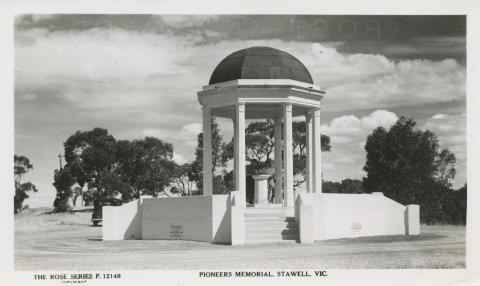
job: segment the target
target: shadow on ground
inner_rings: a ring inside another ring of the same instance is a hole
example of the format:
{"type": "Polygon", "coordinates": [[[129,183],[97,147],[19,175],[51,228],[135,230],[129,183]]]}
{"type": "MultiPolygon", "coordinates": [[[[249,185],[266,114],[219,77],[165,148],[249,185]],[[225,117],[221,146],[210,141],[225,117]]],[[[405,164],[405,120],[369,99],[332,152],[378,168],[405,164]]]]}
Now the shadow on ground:
{"type": "Polygon", "coordinates": [[[405,242],[436,240],[442,239],[448,236],[438,234],[430,233],[422,233],[422,234],[414,236],[399,235],[379,236],[352,238],[333,239],[321,241],[324,243],[382,243],[405,242]]]}

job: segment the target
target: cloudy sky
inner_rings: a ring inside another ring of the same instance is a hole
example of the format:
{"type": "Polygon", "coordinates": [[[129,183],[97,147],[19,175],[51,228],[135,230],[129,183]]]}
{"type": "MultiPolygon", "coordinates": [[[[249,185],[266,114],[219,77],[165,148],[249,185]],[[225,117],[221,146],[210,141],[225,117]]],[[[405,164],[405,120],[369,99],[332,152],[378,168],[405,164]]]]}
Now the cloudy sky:
{"type": "MultiPolygon", "coordinates": [[[[315,83],[328,92],[322,102],[322,133],[331,136],[332,152],[323,154],[323,172],[326,180],[338,181],[347,178],[360,178],[365,175],[362,170],[365,160],[364,144],[367,136],[377,126],[389,127],[401,116],[414,117],[420,128],[430,130],[438,135],[441,147],[448,147],[457,157],[455,187],[461,187],[466,181],[466,83],[465,16],[277,16],[255,15],[230,16],[204,15],[25,15],[16,17],[15,30],[15,153],[29,156],[35,168],[27,178],[36,184],[40,191],[27,203],[31,206],[51,205],[55,191],[52,185],[54,168],[58,168],[58,154],[63,152],[63,141],[77,130],[89,130],[95,127],[107,128],[118,140],[156,136],[173,144],[177,162],[193,160],[196,136],[201,129],[201,112],[195,93],[207,84],[214,68],[225,56],[239,49],[257,45],[268,46],[289,52],[303,62],[311,73],[315,83]]],[[[231,135],[231,123],[220,121],[227,141],[231,135]]]]}

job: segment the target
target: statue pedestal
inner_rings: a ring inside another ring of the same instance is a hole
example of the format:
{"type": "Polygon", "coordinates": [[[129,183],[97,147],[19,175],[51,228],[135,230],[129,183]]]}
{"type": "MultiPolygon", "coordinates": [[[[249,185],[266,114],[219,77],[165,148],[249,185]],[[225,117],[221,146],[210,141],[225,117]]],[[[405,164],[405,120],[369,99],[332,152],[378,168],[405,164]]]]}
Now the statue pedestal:
{"type": "Polygon", "coordinates": [[[255,205],[268,205],[269,201],[268,200],[268,181],[269,175],[255,175],[251,177],[254,179],[255,183],[255,196],[254,201],[255,205]]]}

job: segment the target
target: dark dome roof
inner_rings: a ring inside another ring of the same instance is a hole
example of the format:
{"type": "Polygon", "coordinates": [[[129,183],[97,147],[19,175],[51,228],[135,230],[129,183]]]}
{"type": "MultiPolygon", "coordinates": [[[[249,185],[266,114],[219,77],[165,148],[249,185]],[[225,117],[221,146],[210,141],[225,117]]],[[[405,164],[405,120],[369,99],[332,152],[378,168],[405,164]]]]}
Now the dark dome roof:
{"type": "Polygon", "coordinates": [[[298,59],[286,52],[268,47],[251,47],[249,48],[240,50],[233,53],[222,60],[215,69],[211,76],[209,84],[213,84],[240,79],[289,79],[303,82],[313,84],[312,77],[307,69],[298,59]]]}

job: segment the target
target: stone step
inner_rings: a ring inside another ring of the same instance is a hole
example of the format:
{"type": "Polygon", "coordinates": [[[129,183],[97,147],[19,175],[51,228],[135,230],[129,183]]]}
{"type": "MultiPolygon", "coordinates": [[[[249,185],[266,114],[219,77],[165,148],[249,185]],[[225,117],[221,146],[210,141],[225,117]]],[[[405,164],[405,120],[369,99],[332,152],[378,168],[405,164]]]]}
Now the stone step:
{"type": "Polygon", "coordinates": [[[245,216],[256,216],[260,215],[260,216],[264,215],[283,216],[287,216],[288,212],[288,210],[284,208],[246,208],[245,212],[245,216]]]}
{"type": "Polygon", "coordinates": [[[270,228],[276,229],[293,228],[298,228],[297,224],[293,221],[288,221],[282,220],[284,221],[274,220],[249,220],[245,222],[245,225],[246,229],[270,228]]]}
{"type": "Polygon", "coordinates": [[[245,213],[245,217],[274,217],[278,218],[285,217],[289,217],[284,213],[245,213]]]}
{"type": "Polygon", "coordinates": [[[280,228],[282,229],[276,228],[247,228],[246,231],[246,236],[250,236],[273,235],[283,235],[281,236],[288,235],[298,235],[298,228],[280,228]]]}
{"type": "Polygon", "coordinates": [[[282,234],[276,233],[272,234],[256,233],[253,234],[247,233],[245,239],[246,243],[267,242],[273,242],[290,241],[294,241],[294,242],[299,240],[299,236],[298,233],[290,233],[282,234]]]}
{"type": "Polygon", "coordinates": [[[245,228],[248,229],[263,229],[261,228],[270,229],[275,229],[279,231],[283,229],[293,228],[298,229],[297,224],[294,219],[295,218],[274,218],[268,217],[270,218],[247,218],[245,221],[245,228]]]}
{"type": "Polygon", "coordinates": [[[280,240],[258,239],[254,239],[256,240],[245,241],[246,244],[284,244],[296,244],[298,240],[280,240]]]}
{"type": "Polygon", "coordinates": [[[293,216],[289,216],[289,211],[291,214],[291,209],[283,208],[247,208],[245,211],[245,240],[247,244],[258,243],[268,243],[291,242],[295,243],[299,238],[299,233],[297,224],[293,216]]]}
{"type": "Polygon", "coordinates": [[[267,219],[276,220],[295,221],[295,217],[282,214],[245,214],[245,219],[250,220],[254,220],[267,219]]]}
{"type": "Polygon", "coordinates": [[[261,217],[270,218],[295,218],[294,216],[290,216],[282,213],[245,213],[245,218],[263,218],[261,217]]]}
{"type": "Polygon", "coordinates": [[[253,204],[248,204],[247,207],[250,208],[261,208],[265,209],[266,207],[266,209],[277,208],[283,208],[283,205],[279,203],[279,204],[274,203],[272,204],[263,205],[253,204]]]}

